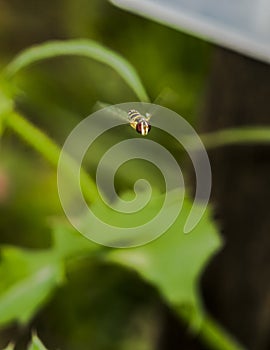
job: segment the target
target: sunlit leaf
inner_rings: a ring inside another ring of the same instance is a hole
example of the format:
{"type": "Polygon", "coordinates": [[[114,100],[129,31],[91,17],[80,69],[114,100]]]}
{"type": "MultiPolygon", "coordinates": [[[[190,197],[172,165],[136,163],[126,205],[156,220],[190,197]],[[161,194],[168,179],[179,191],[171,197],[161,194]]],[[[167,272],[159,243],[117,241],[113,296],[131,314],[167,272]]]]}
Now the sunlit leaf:
{"type": "Polygon", "coordinates": [[[198,281],[205,267],[209,260],[218,250],[221,246],[221,240],[218,234],[217,230],[210,217],[210,211],[208,210],[194,230],[188,234],[183,234],[183,228],[192,204],[190,200],[185,199],[181,212],[174,224],[169,229],[166,233],[156,240],[144,246],[134,248],[111,251],[108,255],[109,260],[120,264],[137,271],[142,278],[156,287],[159,291],[167,303],[176,309],[181,308],[185,309],[189,314],[188,318],[194,326],[203,318],[203,312],[198,291],[198,281]]]}
{"type": "Polygon", "coordinates": [[[47,350],[41,341],[36,334],[33,334],[32,336],[32,340],[30,344],[28,346],[27,350],[47,350]]]}
{"type": "Polygon", "coordinates": [[[22,323],[27,323],[46,301],[54,290],[63,280],[64,271],[62,265],[51,251],[45,251],[35,252],[8,246],[4,246],[1,250],[0,275],[0,324],[3,325],[15,321],[22,323]]]}
{"type": "Polygon", "coordinates": [[[53,237],[54,241],[52,249],[41,251],[31,251],[9,246],[3,246],[1,250],[0,271],[0,325],[4,325],[14,321],[24,324],[30,321],[35,314],[46,302],[55,290],[64,280],[64,262],[66,258],[78,255],[83,255],[88,254],[100,247],[85,238],[81,235],[70,228],[57,224],[53,229],[53,237]]]}
{"type": "Polygon", "coordinates": [[[149,99],[142,83],[137,73],[132,65],[120,55],[94,41],[83,39],[78,40],[58,41],[47,42],[27,49],[17,56],[8,66],[6,70],[7,77],[11,77],[24,68],[31,64],[46,59],[66,55],[71,55],[87,57],[96,60],[109,66],[117,72],[130,87],[139,98],[142,101],[149,101],[149,99]]]}

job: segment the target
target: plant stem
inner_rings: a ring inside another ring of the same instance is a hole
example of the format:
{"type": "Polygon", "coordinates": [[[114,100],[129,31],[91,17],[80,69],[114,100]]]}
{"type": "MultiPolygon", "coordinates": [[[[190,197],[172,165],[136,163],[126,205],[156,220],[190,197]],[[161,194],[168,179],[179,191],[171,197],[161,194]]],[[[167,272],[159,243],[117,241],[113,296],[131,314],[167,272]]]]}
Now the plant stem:
{"type": "Polygon", "coordinates": [[[8,79],[11,78],[22,69],[34,63],[45,59],[54,58],[58,56],[80,56],[90,58],[109,66],[116,71],[131,88],[141,101],[149,102],[150,101],[145,89],[134,67],[120,55],[94,41],[85,39],[79,39],[75,40],[71,40],[51,41],[28,48],[14,58],[6,68],[5,70],[5,74],[8,79]]]}
{"type": "MultiPolygon", "coordinates": [[[[39,129],[26,119],[20,114],[16,112],[11,112],[8,116],[5,121],[7,126],[9,126],[12,130],[37,151],[54,167],[57,169],[59,157],[61,152],[61,150],[58,145],[47,136],[44,132],[39,129]]],[[[88,201],[93,202],[97,198],[98,194],[96,186],[94,182],[90,176],[81,168],[81,178],[82,190],[88,201]]],[[[70,158],[66,165],[66,170],[72,173],[74,166],[74,161],[70,158]]]]}
{"type": "Polygon", "coordinates": [[[218,131],[202,134],[200,136],[206,148],[206,149],[210,149],[228,145],[239,144],[243,144],[254,143],[258,144],[265,143],[270,143],[270,127],[243,127],[241,128],[236,128],[226,129],[218,131]]]}
{"type": "MultiPolygon", "coordinates": [[[[198,325],[196,321],[196,326],[193,331],[194,332],[193,336],[198,337],[202,343],[204,343],[209,349],[216,350],[245,350],[245,348],[237,342],[233,336],[226,331],[223,327],[218,324],[218,322],[212,319],[209,315],[205,314],[204,315],[202,320],[198,325]]],[[[182,308],[176,308],[176,312],[179,317],[186,325],[190,325],[194,324],[194,312],[188,312],[182,308]]]]}
{"type": "Polygon", "coordinates": [[[244,347],[241,345],[226,331],[214,320],[208,315],[206,315],[202,323],[201,328],[199,332],[199,336],[204,343],[212,349],[217,350],[244,350],[244,347]]]}

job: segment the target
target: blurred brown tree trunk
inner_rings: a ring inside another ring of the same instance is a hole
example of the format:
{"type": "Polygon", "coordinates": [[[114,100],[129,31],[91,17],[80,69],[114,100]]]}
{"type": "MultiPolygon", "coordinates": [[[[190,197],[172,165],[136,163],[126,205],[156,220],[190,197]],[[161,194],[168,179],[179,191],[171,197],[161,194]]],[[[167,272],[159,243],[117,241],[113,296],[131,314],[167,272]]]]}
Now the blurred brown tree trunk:
{"type": "MultiPolygon", "coordinates": [[[[209,312],[249,350],[270,350],[270,146],[239,145],[216,149],[209,152],[213,176],[212,197],[212,203],[215,209],[215,218],[225,241],[225,245],[223,249],[210,263],[204,274],[202,281],[202,286],[205,303],[209,312]]],[[[201,118],[203,131],[212,131],[228,127],[251,125],[270,125],[270,66],[221,48],[217,48],[214,55],[209,80],[209,84],[201,118]]],[[[187,340],[185,333],[172,317],[167,314],[167,321],[160,349],[177,349],[182,348],[186,350],[203,349],[203,344],[191,339],[187,340]]]]}
{"type": "MultiPolygon", "coordinates": [[[[270,349],[270,147],[266,146],[243,145],[220,148],[209,152],[213,176],[212,196],[217,222],[225,239],[225,247],[210,264],[203,278],[202,285],[208,310],[250,350],[263,350],[270,349]]],[[[203,114],[203,131],[211,131],[227,127],[251,125],[263,125],[270,124],[270,66],[223,49],[216,49],[211,70],[208,89],[203,114]]]]}

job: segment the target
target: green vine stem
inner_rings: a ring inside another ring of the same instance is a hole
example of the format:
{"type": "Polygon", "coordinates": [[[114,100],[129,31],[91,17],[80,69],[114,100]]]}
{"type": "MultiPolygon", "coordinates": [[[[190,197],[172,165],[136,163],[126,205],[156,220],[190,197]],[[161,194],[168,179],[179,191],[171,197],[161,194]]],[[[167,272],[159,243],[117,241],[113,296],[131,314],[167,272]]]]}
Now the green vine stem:
{"type": "Polygon", "coordinates": [[[270,143],[270,127],[264,127],[248,127],[234,128],[226,129],[209,133],[201,134],[200,136],[203,142],[206,149],[210,149],[228,145],[247,144],[257,144],[270,143]]]}
{"type": "Polygon", "coordinates": [[[119,74],[122,78],[134,92],[141,101],[149,102],[149,98],[143,85],[134,67],[125,59],[120,55],[94,41],[87,39],[76,39],[78,40],[56,41],[51,41],[28,48],[18,55],[6,68],[3,75],[9,80],[15,76],[18,72],[32,64],[47,59],[54,58],[58,56],[78,56],[90,58],[109,66],[119,74]]]}
{"type": "MultiPolygon", "coordinates": [[[[6,126],[10,127],[15,133],[44,157],[53,167],[57,169],[58,163],[59,158],[61,150],[57,144],[52,140],[42,131],[26,119],[20,114],[16,112],[11,112],[5,120],[6,126]]],[[[81,180],[82,190],[85,196],[89,202],[93,202],[97,198],[98,194],[97,189],[95,183],[91,177],[81,168],[81,180]]],[[[74,161],[70,157],[66,165],[66,171],[72,173],[74,166],[74,161]]]]}
{"type": "Polygon", "coordinates": [[[180,307],[175,307],[176,314],[190,330],[193,336],[199,338],[201,342],[205,344],[209,349],[216,350],[247,350],[229,333],[215,320],[208,314],[204,313],[202,321],[201,319],[197,325],[197,321],[195,321],[196,325],[192,326],[190,325],[194,325],[194,312],[190,309],[187,313],[187,309],[180,307]]]}
{"type": "MultiPolygon", "coordinates": [[[[270,143],[270,127],[264,126],[266,127],[258,126],[254,127],[248,126],[238,128],[230,128],[212,132],[199,134],[201,140],[204,146],[207,150],[233,145],[243,145],[266,144],[270,143]]],[[[197,139],[192,136],[183,136],[183,142],[189,150],[195,150],[200,149],[201,145],[199,144],[197,139]]],[[[180,147],[176,141],[172,148],[177,149],[180,147]]]]}
{"type": "Polygon", "coordinates": [[[225,330],[213,319],[208,315],[206,315],[202,323],[201,329],[199,331],[198,335],[202,341],[209,347],[214,350],[245,350],[245,348],[241,345],[225,330]]]}
{"type": "Polygon", "coordinates": [[[236,341],[234,337],[218,324],[218,322],[213,319],[208,315],[206,315],[203,321],[201,328],[198,333],[198,336],[201,340],[204,343],[210,348],[214,350],[245,350],[245,348],[236,341]]]}

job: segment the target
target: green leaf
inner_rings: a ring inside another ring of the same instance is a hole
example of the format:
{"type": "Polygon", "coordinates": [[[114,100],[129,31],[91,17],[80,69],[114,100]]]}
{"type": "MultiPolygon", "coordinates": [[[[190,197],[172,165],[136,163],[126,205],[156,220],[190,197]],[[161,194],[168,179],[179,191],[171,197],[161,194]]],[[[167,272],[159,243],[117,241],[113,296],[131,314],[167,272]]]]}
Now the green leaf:
{"type": "Polygon", "coordinates": [[[108,259],[112,261],[137,271],[142,278],[156,287],[159,291],[167,303],[178,311],[181,309],[180,314],[189,320],[193,326],[198,325],[204,316],[198,291],[198,281],[205,266],[209,260],[218,250],[221,246],[221,241],[216,228],[211,220],[209,208],[205,213],[201,220],[191,233],[187,234],[183,234],[183,228],[192,205],[191,201],[186,198],[183,205],[181,212],[177,219],[167,232],[157,239],[146,245],[141,247],[119,250],[114,250],[108,253],[108,259]]]}
{"type": "Polygon", "coordinates": [[[52,226],[53,244],[53,248],[58,257],[63,259],[78,255],[91,254],[99,251],[105,248],[89,240],[77,231],[71,227],[60,222],[55,222],[52,226]]]}
{"type": "Polygon", "coordinates": [[[52,251],[44,251],[34,252],[9,246],[5,246],[1,250],[0,277],[0,325],[8,324],[13,321],[17,321],[23,324],[27,323],[46,301],[54,290],[63,280],[64,271],[63,266],[52,251]]]}
{"type": "Polygon", "coordinates": [[[83,39],[78,40],[58,41],[47,42],[27,49],[20,54],[7,66],[6,71],[7,77],[11,77],[17,73],[22,69],[33,63],[46,59],[66,55],[73,55],[87,57],[96,60],[109,66],[117,72],[131,88],[141,101],[149,101],[149,99],[142,83],[137,73],[132,65],[120,55],[94,41],[83,39]]]}
{"type": "Polygon", "coordinates": [[[36,334],[33,334],[32,336],[32,340],[30,344],[28,346],[27,350],[47,350],[36,334]]]}
{"type": "MultiPolygon", "coordinates": [[[[162,195],[154,188],[151,194],[148,190],[144,191],[141,190],[137,193],[135,202],[133,202],[135,193],[132,191],[127,191],[121,194],[121,200],[117,199],[109,206],[100,198],[91,205],[91,211],[94,215],[82,217],[80,227],[82,231],[86,234],[88,238],[107,247],[126,247],[137,246],[149,241],[157,236],[160,226],[161,219],[152,221],[161,209],[164,202],[164,195],[162,195]],[[126,212],[128,204],[130,212],[126,212]],[[150,222],[150,227],[145,225],[150,222]]],[[[171,209],[177,203],[179,203],[179,199],[172,196],[167,196],[171,198],[167,202],[171,209]]],[[[165,217],[166,213],[163,212],[165,217]]]]}

